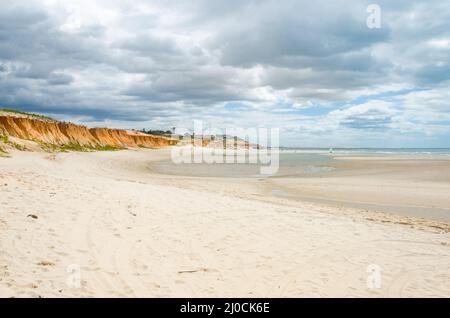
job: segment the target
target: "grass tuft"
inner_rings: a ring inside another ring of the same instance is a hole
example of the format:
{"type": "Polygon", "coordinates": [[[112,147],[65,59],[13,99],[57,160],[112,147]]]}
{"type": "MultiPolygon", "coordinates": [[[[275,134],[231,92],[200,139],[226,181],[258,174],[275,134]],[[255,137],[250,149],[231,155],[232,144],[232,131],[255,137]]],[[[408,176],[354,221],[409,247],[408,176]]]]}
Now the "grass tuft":
{"type": "Polygon", "coordinates": [[[52,121],[58,121],[53,118],[46,116],[38,114],[30,113],[25,112],[17,110],[5,108],[0,108],[0,112],[5,112],[9,113],[18,114],[35,118],[43,120],[52,121]]]}
{"type": "Polygon", "coordinates": [[[82,152],[105,151],[116,151],[126,149],[107,145],[105,146],[84,146],[76,143],[72,143],[61,145],[57,145],[35,141],[38,142],[42,149],[47,152],[82,152]]]}
{"type": "MultiPolygon", "coordinates": [[[[20,151],[26,151],[27,149],[25,146],[12,141],[9,139],[8,135],[0,134],[0,142],[1,142],[6,145],[9,145],[20,151]]],[[[0,151],[4,153],[7,153],[4,149],[0,148],[0,151]]]]}

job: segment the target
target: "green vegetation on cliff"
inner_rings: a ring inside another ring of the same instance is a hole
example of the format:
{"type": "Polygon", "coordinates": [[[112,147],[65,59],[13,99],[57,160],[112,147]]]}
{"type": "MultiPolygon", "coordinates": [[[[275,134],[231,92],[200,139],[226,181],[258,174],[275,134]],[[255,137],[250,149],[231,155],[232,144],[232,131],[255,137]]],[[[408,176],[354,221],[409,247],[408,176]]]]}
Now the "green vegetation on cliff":
{"type": "Polygon", "coordinates": [[[25,112],[17,110],[5,108],[0,108],[0,112],[11,113],[25,116],[38,119],[49,121],[58,121],[50,117],[38,114],[30,113],[25,112]]]}
{"type": "Polygon", "coordinates": [[[75,143],[70,143],[61,145],[46,143],[38,141],[34,141],[39,144],[44,151],[49,152],[80,152],[103,151],[116,151],[126,149],[124,148],[111,146],[107,145],[103,146],[90,146],[82,145],[75,143]]]}

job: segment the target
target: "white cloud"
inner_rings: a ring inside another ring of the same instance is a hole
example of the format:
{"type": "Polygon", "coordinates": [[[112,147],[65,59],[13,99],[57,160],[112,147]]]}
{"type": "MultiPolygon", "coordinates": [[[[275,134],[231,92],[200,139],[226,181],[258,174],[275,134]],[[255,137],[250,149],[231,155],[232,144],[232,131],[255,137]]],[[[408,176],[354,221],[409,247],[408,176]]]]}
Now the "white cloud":
{"type": "Polygon", "coordinates": [[[350,143],[363,134],[374,143],[382,143],[386,133],[414,134],[414,138],[433,136],[448,146],[443,136],[448,133],[449,91],[450,58],[449,43],[450,36],[449,7],[437,1],[424,2],[414,1],[380,1],[383,23],[381,29],[373,30],[366,27],[367,12],[364,3],[359,1],[319,1],[312,4],[306,1],[195,1],[191,2],[128,0],[82,0],[74,2],[51,0],[23,1],[4,3],[0,15],[0,103],[5,106],[49,113],[65,119],[72,118],[91,125],[111,124],[139,128],[143,125],[165,128],[194,119],[205,119],[218,124],[231,124],[244,126],[267,125],[283,127],[291,141],[306,136],[318,143],[327,139],[350,143]],[[387,98],[377,95],[421,86],[429,89],[387,98]]]}

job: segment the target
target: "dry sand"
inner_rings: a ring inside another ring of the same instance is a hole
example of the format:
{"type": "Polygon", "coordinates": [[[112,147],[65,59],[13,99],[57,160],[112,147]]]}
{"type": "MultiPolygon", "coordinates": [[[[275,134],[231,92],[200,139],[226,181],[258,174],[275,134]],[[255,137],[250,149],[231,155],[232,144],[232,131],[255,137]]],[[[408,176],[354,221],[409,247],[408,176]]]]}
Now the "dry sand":
{"type": "MultiPolygon", "coordinates": [[[[45,154],[16,152],[9,158],[0,158],[0,297],[98,297],[103,296],[122,297],[288,297],[319,296],[369,297],[412,296],[450,296],[450,237],[448,224],[362,210],[354,207],[338,206],[274,196],[269,193],[274,184],[288,194],[303,190],[320,197],[329,191],[335,200],[343,199],[339,187],[349,187],[363,203],[382,180],[365,176],[338,175],[301,181],[296,188],[292,179],[282,178],[263,181],[211,178],[192,178],[157,175],[149,170],[149,161],[167,158],[168,150],[129,150],[114,152],[45,154]],[[366,272],[372,268],[382,269],[380,275],[366,272]],[[81,287],[77,288],[78,267],[81,287]]],[[[375,201],[396,206],[420,206],[435,199],[440,208],[448,208],[444,192],[448,185],[445,180],[425,181],[423,175],[420,180],[405,181],[404,177],[392,178],[391,188],[400,192],[400,199],[391,200],[378,189],[375,201]],[[426,181],[435,188],[419,196],[407,192],[416,185],[428,189],[426,181]]]]}

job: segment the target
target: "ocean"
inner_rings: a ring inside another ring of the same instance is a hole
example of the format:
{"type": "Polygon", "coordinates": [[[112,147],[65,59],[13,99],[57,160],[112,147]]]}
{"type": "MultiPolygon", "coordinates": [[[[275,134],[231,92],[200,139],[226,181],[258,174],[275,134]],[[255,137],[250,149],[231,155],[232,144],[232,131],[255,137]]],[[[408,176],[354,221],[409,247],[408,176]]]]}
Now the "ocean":
{"type": "Polygon", "coordinates": [[[290,153],[288,152],[297,153],[325,153],[348,154],[408,154],[415,155],[413,154],[434,155],[450,155],[450,148],[300,148],[280,147],[280,152],[290,153]]]}

